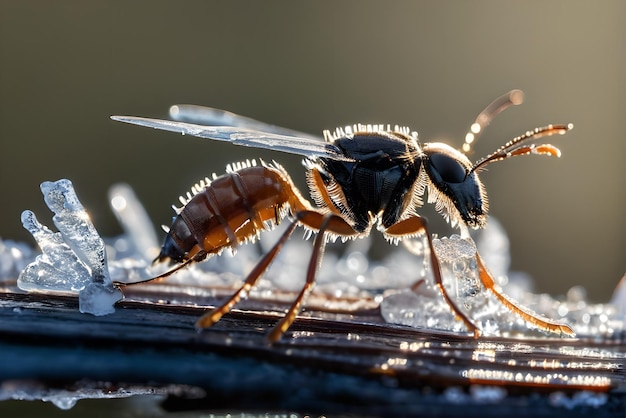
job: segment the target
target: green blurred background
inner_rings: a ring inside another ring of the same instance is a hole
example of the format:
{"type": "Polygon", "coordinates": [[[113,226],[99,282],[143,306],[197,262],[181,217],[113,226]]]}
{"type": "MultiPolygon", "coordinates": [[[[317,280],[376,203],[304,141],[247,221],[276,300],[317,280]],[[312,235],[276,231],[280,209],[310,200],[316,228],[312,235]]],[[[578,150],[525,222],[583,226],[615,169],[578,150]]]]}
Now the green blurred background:
{"type": "Polygon", "coordinates": [[[302,186],[303,175],[298,157],[224,145],[116,123],[107,118],[114,113],[166,118],[170,104],[191,103],[223,108],[264,121],[314,133],[340,125],[365,122],[406,124],[418,130],[423,141],[446,140],[459,146],[474,116],[495,97],[515,87],[526,91],[526,103],[499,116],[476,146],[475,160],[528,129],[551,123],[575,123],[575,129],[565,137],[550,138],[563,152],[562,159],[521,158],[494,165],[482,177],[490,196],[491,214],[499,218],[511,237],[514,269],[529,272],[536,280],[536,290],[560,295],[575,284],[585,285],[592,300],[605,301],[626,268],[626,176],[623,169],[626,152],[624,113],[626,106],[626,2],[542,1],[511,2],[479,1],[385,2],[357,1],[296,2],[140,1],[0,1],[0,213],[2,238],[33,242],[20,225],[20,212],[31,208],[49,225],[49,213],[37,188],[42,181],[70,178],[99,231],[107,237],[121,232],[107,205],[107,189],[116,182],[129,182],[145,204],[155,224],[170,223],[172,203],[196,181],[213,172],[221,173],[226,163],[259,156],[283,162],[302,186]]]}

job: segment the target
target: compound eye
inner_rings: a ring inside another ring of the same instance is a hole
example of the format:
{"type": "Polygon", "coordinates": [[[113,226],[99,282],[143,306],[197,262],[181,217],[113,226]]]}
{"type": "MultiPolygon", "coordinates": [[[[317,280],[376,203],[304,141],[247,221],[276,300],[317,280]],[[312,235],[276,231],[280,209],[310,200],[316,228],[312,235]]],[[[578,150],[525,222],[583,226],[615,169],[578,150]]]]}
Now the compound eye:
{"type": "Polygon", "coordinates": [[[460,183],[464,181],[467,174],[466,169],[462,166],[460,162],[449,156],[441,153],[434,153],[429,156],[430,163],[440,176],[444,182],[451,183],[460,183]]]}

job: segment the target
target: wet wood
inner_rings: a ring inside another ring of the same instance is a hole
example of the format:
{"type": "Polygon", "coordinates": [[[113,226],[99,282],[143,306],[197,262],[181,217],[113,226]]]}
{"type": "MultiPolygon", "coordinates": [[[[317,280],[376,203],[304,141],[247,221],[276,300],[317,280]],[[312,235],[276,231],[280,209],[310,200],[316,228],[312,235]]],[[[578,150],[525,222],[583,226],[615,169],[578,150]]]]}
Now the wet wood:
{"type": "Polygon", "coordinates": [[[533,404],[533,414],[574,416],[592,411],[595,416],[609,416],[626,410],[625,343],[622,336],[602,339],[534,339],[474,338],[470,335],[417,330],[383,323],[373,301],[337,300],[337,309],[318,310],[310,306],[280,341],[270,345],[265,337],[289,303],[279,300],[250,299],[211,328],[198,334],[193,325],[208,305],[218,303],[214,296],[190,296],[188,291],[173,294],[171,286],[134,287],[112,315],[98,317],[79,313],[76,296],[25,294],[6,287],[0,294],[0,378],[3,382],[34,381],[53,387],[74,388],[79,394],[81,385],[110,387],[154,388],[171,394],[164,406],[172,410],[200,408],[215,411],[290,411],[315,414],[365,414],[382,416],[465,413],[485,416],[485,404],[497,415],[519,416],[525,405],[533,404]],[[554,402],[555,394],[571,398],[582,391],[600,403],[596,409],[586,405],[570,410],[554,402]]]}

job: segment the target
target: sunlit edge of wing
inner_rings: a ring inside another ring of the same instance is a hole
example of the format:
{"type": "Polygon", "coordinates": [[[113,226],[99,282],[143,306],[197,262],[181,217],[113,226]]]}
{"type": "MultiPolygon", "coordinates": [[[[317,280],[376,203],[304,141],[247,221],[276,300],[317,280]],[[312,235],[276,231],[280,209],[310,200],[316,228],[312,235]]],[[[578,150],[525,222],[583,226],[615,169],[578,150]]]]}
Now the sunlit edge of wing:
{"type": "Polygon", "coordinates": [[[177,104],[170,107],[169,112],[171,118],[176,121],[206,126],[229,126],[243,128],[268,133],[313,139],[313,140],[324,141],[322,137],[275,125],[263,122],[225,110],[205,106],[186,104],[177,104]]]}
{"type": "Polygon", "coordinates": [[[110,116],[113,120],[126,123],[189,135],[202,138],[228,142],[237,145],[267,149],[310,157],[319,157],[342,161],[355,161],[344,156],[339,148],[330,143],[314,139],[268,133],[249,129],[227,126],[206,126],[181,122],[130,116],[110,116]]]}

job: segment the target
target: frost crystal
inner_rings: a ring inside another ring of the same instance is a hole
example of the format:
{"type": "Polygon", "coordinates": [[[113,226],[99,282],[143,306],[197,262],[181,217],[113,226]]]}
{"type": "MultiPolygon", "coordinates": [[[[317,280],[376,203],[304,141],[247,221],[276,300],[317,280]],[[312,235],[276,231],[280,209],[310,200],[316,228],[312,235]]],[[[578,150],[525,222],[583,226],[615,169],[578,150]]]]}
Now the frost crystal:
{"type": "Polygon", "coordinates": [[[26,267],[19,276],[17,284],[24,291],[60,291],[79,292],[79,304],[81,312],[103,315],[113,312],[113,303],[122,297],[121,292],[113,287],[107,268],[105,245],[79,201],[69,180],[62,179],[56,182],[45,182],[41,184],[41,190],[47,205],[54,212],[53,221],[59,232],[54,232],[39,223],[33,212],[27,210],[22,213],[22,224],[33,236],[43,253],[26,267]]]}

